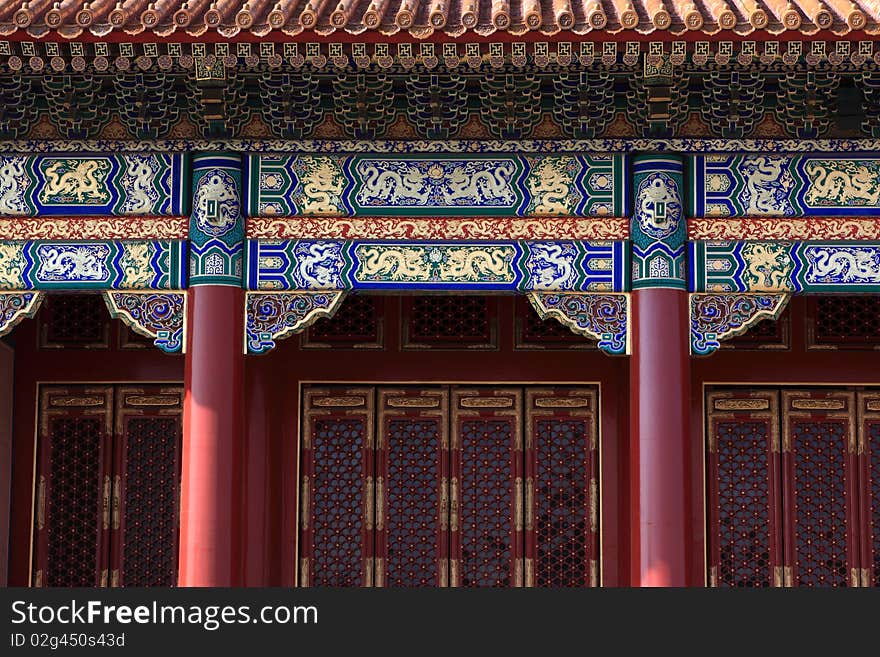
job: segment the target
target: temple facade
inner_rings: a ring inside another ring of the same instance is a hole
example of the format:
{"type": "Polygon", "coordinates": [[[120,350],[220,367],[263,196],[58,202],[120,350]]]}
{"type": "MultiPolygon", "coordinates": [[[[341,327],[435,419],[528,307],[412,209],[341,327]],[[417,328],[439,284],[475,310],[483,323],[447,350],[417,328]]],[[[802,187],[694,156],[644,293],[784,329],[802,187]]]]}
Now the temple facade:
{"type": "Polygon", "coordinates": [[[336,587],[873,586],[880,584],[880,50],[880,4],[874,0],[269,0],[49,1],[0,2],[0,570],[5,584],[21,586],[332,586],[336,587]]]}

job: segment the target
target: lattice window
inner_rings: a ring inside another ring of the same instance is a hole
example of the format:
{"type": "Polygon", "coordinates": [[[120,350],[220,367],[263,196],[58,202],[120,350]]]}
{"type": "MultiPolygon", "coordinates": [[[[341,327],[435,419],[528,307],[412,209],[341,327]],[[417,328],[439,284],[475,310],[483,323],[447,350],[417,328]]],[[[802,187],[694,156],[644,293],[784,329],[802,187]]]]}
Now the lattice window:
{"type": "Polygon", "coordinates": [[[876,587],[880,586],[880,420],[876,420],[866,423],[865,439],[868,447],[868,469],[870,484],[867,491],[869,499],[867,503],[869,511],[869,518],[871,533],[871,539],[867,547],[871,554],[870,561],[864,559],[862,567],[871,567],[871,585],[876,587]]]}
{"type": "Polygon", "coordinates": [[[175,585],[177,572],[178,490],[179,483],[178,456],[180,433],[180,417],[129,417],[125,429],[125,468],[123,490],[113,492],[124,496],[123,517],[124,544],[121,567],[121,584],[125,586],[154,586],[169,587],[175,585]]]}
{"type": "Polygon", "coordinates": [[[63,294],[48,296],[39,314],[40,334],[40,346],[54,348],[109,348],[109,338],[110,317],[102,297],[96,294],[63,294]]]}
{"type": "Polygon", "coordinates": [[[771,586],[770,575],[772,571],[771,547],[772,543],[771,529],[773,521],[768,501],[771,494],[768,476],[770,468],[768,446],[768,421],[731,420],[717,423],[715,427],[716,437],[718,506],[717,511],[718,525],[716,529],[720,552],[717,579],[718,586],[762,587],[771,586]]]}
{"type": "Polygon", "coordinates": [[[535,585],[541,587],[577,587],[588,586],[590,582],[589,562],[590,512],[589,440],[590,429],[584,419],[547,419],[537,421],[535,434],[536,468],[535,493],[536,503],[535,520],[536,540],[535,585]]]}
{"type": "Polygon", "coordinates": [[[312,452],[311,517],[313,539],[311,556],[312,560],[310,584],[316,586],[350,587],[362,585],[366,559],[371,558],[364,549],[365,539],[365,513],[372,514],[369,503],[365,498],[364,484],[368,475],[362,452],[367,436],[365,421],[360,418],[330,417],[314,419],[311,441],[312,452]]]}
{"type": "Polygon", "coordinates": [[[790,349],[791,321],[791,309],[789,305],[781,314],[777,320],[767,319],[761,320],[748,329],[746,333],[726,339],[721,342],[721,349],[753,350],[776,349],[790,349]]]}
{"type": "Polygon", "coordinates": [[[422,297],[403,297],[403,348],[495,348],[497,337],[497,300],[479,296],[422,296],[422,297]]]}
{"type": "Polygon", "coordinates": [[[388,452],[386,489],[387,503],[385,522],[387,526],[386,537],[386,585],[396,587],[434,586],[437,582],[438,560],[438,532],[440,505],[438,490],[441,454],[440,447],[440,421],[436,418],[401,418],[388,421],[385,431],[388,452]]]}
{"type": "Polygon", "coordinates": [[[506,587],[512,585],[510,567],[515,556],[511,532],[511,518],[515,511],[511,508],[512,438],[512,423],[508,420],[474,419],[461,422],[461,531],[461,585],[467,587],[506,587]]]}
{"type": "Polygon", "coordinates": [[[42,586],[173,586],[176,582],[179,478],[179,447],[182,430],[180,412],[182,392],[179,388],[64,386],[46,386],[41,394],[40,421],[41,433],[37,491],[35,584],[42,586]],[[144,408],[154,406],[152,417],[144,408]],[[114,396],[118,402],[114,422],[114,396]]]}
{"type": "Polygon", "coordinates": [[[45,525],[47,534],[48,554],[42,585],[57,587],[90,587],[96,585],[102,542],[100,531],[101,488],[101,442],[104,437],[102,417],[59,417],[51,420],[49,427],[51,446],[49,465],[51,493],[46,501],[45,525]]]}
{"type": "Polygon", "coordinates": [[[845,425],[840,422],[794,421],[791,428],[791,438],[793,451],[794,509],[788,511],[794,514],[794,536],[797,564],[795,584],[799,586],[846,586],[848,582],[847,563],[847,520],[846,463],[847,433],[845,425]]]}
{"type": "Polygon", "coordinates": [[[807,328],[809,348],[854,349],[880,349],[880,297],[873,295],[857,296],[835,295],[820,297],[811,297],[808,302],[808,321],[807,328]]]}
{"type": "Polygon", "coordinates": [[[383,344],[384,298],[372,296],[354,295],[345,299],[337,312],[332,318],[319,320],[304,333],[302,343],[303,348],[380,348],[383,344]]]}
{"type": "Polygon", "coordinates": [[[120,349],[150,349],[154,348],[154,338],[142,335],[136,332],[119,320],[114,320],[113,323],[117,325],[118,345],[120,349]]]}
{"type": "Polygon", "coordinates": [[[521,349],[596,349],[596,341],[576,334],[555,319],[541,320],[538,315],[526,299],[517,295],[515,305],[516,319],[516,348],[521,349]]]}

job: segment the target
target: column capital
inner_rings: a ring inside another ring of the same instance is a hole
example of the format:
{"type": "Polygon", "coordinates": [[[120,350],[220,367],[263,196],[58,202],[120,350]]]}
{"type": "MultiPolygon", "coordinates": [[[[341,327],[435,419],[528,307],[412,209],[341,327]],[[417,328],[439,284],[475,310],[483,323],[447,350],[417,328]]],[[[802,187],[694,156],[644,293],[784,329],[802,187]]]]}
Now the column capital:
{"type": "Polygon", "coordinates": [[[220,152],[197,153],[193,159],[192,192],[193,201],[190,222],[190,255],[189,260],[190,286],[207,285],[219,285],[241,287],[243,279],[244,216],[242,210],[242,159],[240,154],[220,152]]]}
{"type": "Polygon", "coordinates": [[[681,156],[662,154],[636,155],[633,162],[634,206],[631,228],[632,250],[632,286],[634,290],[645,288],[668,288],[685,290],[687,286],[685,250],[686,238],[686,226],[683,207],[683,160],[681,156]]]}

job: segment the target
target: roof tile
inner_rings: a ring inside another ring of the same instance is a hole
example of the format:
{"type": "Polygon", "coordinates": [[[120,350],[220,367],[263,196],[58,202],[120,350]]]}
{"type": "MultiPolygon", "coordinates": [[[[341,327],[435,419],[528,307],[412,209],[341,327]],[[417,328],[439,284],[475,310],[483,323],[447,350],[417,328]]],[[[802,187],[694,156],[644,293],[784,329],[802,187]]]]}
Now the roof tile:
{"type": "Polygon", "coordinates": [[[808,36],[824,30],[836,36],[862,30],[869,35],[880,34],[880,0],[146,0],[0,0],[0,34],[9,35],[21,30],[36,38],[54,31],[65,38],[75,38],[87,32],[101,37],[117,29],[131,35],[150,30],[158,36],[168,36],[180,31],[194,37],[213,30],[229,38],[245,30],[261,37],[277,30],[289,36],[311,31],[322,36],[342,31],[353,35],[373,30],[384,36],[407,31],[413,38],[426,38],[437,32],[456,38],[470,32],[481,37],[503,31],[515,36],[537,31],[546,35],[565,33],[584,36],[592,32],[684,35],[691,32],[723,36],[757,34],[778,35],[792,30],[808,36]]]}

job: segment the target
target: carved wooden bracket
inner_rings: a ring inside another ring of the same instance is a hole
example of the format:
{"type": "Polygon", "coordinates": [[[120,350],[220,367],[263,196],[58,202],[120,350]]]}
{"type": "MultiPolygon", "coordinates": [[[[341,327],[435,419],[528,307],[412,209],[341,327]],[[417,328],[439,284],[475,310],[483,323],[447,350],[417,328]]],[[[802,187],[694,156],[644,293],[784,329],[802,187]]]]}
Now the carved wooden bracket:
{"type": "Polygon", "coordinates": [[[348,292],[341,290],[316,292],[306,291],[282,292],[247,292],[245,307],[245,353],[262,354],[276,347],[276,341],[303,331],[320,318],[330,318],[336,313],[348,292]]]}
{"type": "Polygon", "coordinates": [[[46,294],[39,292],[5,292],[0,295],[0,336],[7,335],[24,318],[33,318],[39,309],[46,294]]]}
{"type": "Polygon", "coordinates": [[[630,299],[628,293],[553,293],[529,292],[528,299],[542,320],[552,317],[577,334],[589,337],[597,340],[599,349],[611,355],[628,355],[630,351],[629,328],[630,299]]]}
{"type": "Polygon", "coordinates": [[[172,292],[132,292],[104,291],[103,296],[111,316],[121,320],[138,334],[153,338],[155,346],[166,353],[181,353],[185,351],[186,305],[187,295],[186,291],[172,292]]]}
{"type": "Polygon", "coordinates": [[[763,319],[777,319],[787,304],[790,294],[784,293],[763,294],[757,293],[690,293],[689,298],[691,355],[709,355],[718,349],[722,340],[745,333],[748,329],[763,319]]]}

